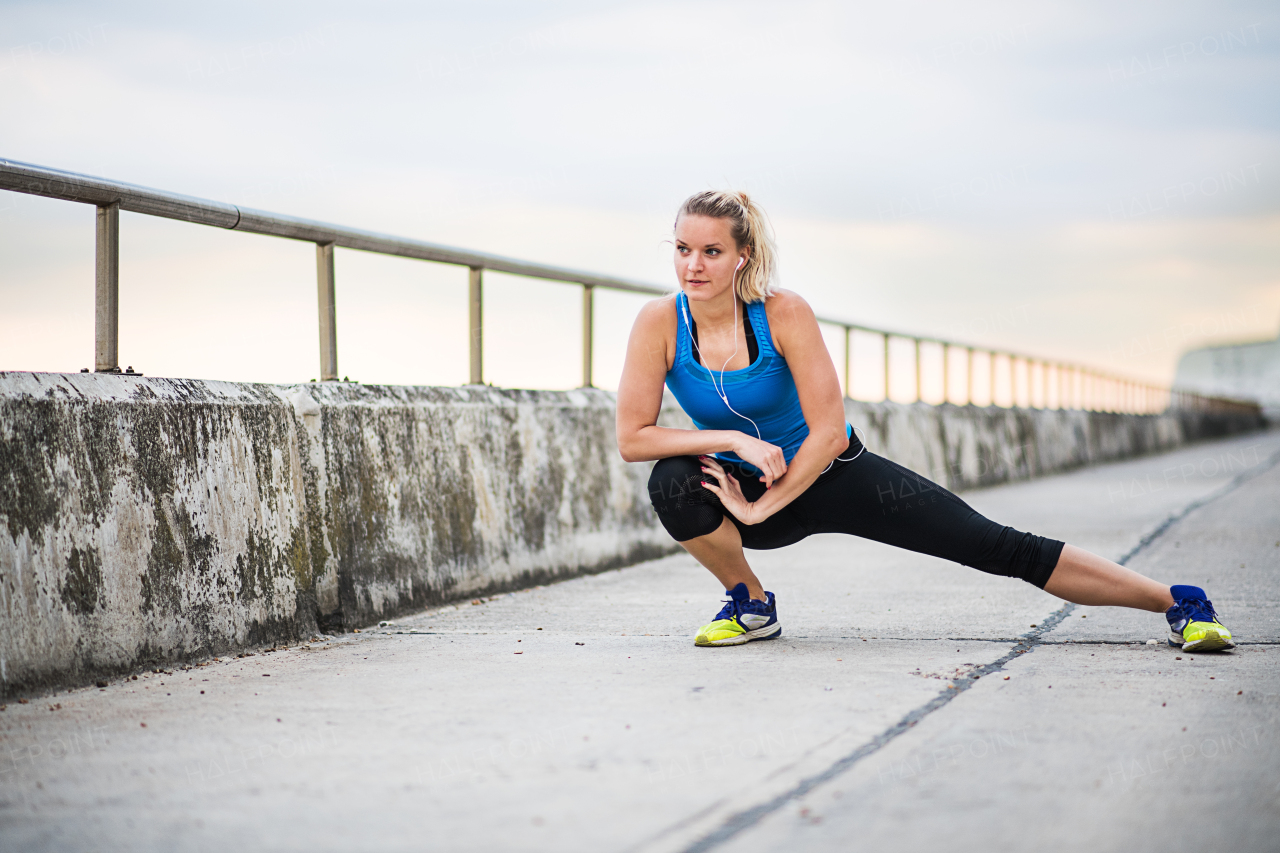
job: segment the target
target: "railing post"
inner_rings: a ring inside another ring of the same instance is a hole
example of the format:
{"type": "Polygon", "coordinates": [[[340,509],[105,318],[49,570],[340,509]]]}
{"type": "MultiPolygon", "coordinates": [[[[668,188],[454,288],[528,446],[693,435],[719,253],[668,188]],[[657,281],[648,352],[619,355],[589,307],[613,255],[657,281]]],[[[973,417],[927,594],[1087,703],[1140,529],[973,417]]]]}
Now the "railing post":
{"type": "Polygon", "coordinates": [[[921,341],[918,337],[914,339],[915,363],[915,401],[919,403],[922,399],[922,380],[921,353],[921,341]]]}
{"type": "Polygon", "coordinates": [[[1011,353],[1007,355],[1009,371],[1010,383],[1010,408],[1018,408],[1018,389],[1016,365],[1017,361],[1015,355],[1011,353]]]}
{"type": "Polygon", "coordinates": [[[96,227],[95,350],[95,372],[119,372],[118,335],[119,226],[119,202],[97,206],[96,227]]]}
{"type": "Polygon", "coordinates": [[[945,404],[949,402],[949,353],[950,351],[948,343],[944,341],[941,344],[942,349],[943,371],[943,392],[942,403],[945,404]]]}
{"type": "Polygon", "coordinates": [[[483,326],[482,267],[469,267],[469,384],[478,385],[483,383],[483,326]]]}
{"type": "Polygon", "coordinates": [[[1019,392],[1016,367],[1017,361],[1016,355],[1011,353],[1008,355],[1011,393],[1011,408],[1018,408],[1019,396],[1019,392]]]}
{"type": "Polygon", "coordinates": [[[884,398],[887,403],[890,399],[890,335],[886,332],[884,336],[884,398]]]}
{"type": "Polygon", "coordinates": [[[966,393],[965,397],[966,405],[973,405],[973,400],[972,394],[973,388],[973,359],[974,351],[972,347],[966,347],[967,356],[966,354],[966,393]]]}
{"type": "Polygon", "coordinates": [[[989,401],[990,406],[996,406],[996,390],[997,376],[996,353],[992,350],[988,350],[990,376],[989,401]]]}
{"type": "Polygon", "coordinates": [[[1026,396],[1025,394],[1026,408],[1032,408],[1032,368],[1030,359],[1023,358],[1022,363],[1024,364],[1025,384],[1026,396]]]}
{"type": "Polygon", "coordinates": [[[593,295],[594,285],[583,285],[583,334],[582,345],[583,349],[582,358],[582,381],[583,387],[593,387],[593,295]]]}
{"type": "Polygon", "coordinates": [[[320,381],[336,381],[338,377],[336,327],[334,245],[330,243],[316,245],[320,359],[320,381]]]}

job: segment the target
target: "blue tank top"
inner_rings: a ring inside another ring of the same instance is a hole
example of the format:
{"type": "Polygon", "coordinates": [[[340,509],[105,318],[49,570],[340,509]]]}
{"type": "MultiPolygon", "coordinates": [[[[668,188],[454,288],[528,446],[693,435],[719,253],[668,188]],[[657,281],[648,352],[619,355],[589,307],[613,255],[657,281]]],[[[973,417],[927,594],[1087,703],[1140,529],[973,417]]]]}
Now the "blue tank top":
{"type": "MultiPolygon", "coordinates": [[[[679,293],[677,297],[677,347],[673,364],[666,376],[667,386],[698,429],[739,431],[758,438],[782,448],[786,462],[790,462],[809,433],[801,408],[793,376],[785,360],[773,347],[764,301],[747,304],[747,314],[758,345],[757,359],[746,368],[724,372],[721,386],[721,372],[713,367],[711,375],[694,353],[690,329],[692,319],[685,294],[679,293]],[[717,387],[722,388],[728,405],[717,392],[717,387]]],[[[731,452],[720,452],[715,456],[739,464],[750,473],[759,470],[731,452]]]]}

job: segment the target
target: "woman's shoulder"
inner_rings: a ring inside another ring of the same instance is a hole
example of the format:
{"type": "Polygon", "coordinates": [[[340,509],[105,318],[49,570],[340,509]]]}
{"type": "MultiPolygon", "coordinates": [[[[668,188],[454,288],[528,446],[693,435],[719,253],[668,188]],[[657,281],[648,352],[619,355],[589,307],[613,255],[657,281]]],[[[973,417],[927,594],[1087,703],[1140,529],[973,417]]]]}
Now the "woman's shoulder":
{"type": "Polygon", "coordinates": [[[783,289],[775,289],[765,300],[766,313],[771,326],[779,324],[785,327],[798,323],[806,325],[813,321],[814,315],[812,309],[804,298],[797,293],[783,289]]]}
{"type": "Polygon", "coordinates": [[[629,348],[643,350],[650,353],[660,352],[665,363],[665,369],[669,371],[674,363],[678,326],[676,306],[677,294],[671,294],[647,302],[640,309],[633,324],[629,348]]]}
{"type": "Polygon", "coordinates": [[[674,324],[676,317],[676,306],[678,294],[673,293],[647,302],[641,307],[636,320],[636,327],[644,329],[664,329],[674,324]]]}

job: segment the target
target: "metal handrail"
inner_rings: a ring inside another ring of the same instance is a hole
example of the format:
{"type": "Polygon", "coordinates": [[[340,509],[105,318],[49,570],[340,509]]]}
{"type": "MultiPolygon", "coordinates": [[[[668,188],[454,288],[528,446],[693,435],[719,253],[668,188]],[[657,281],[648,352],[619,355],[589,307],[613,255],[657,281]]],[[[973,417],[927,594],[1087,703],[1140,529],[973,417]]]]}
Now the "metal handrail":
{"type": "MultiPolygon", "coordinates": [[[[118,372],[118,267],[119,211],[123,210],[191,223],[316,243],[321,375],[323,382],[338,379],[337,361],[334,247],[469,267],[470,383],[483,383],[483,272],[487,270],[583,286],[583,386],[593,385],[593,288],[654,295],[668,295],[670,288],[288,216],[26,163],[0,159],[0,189],[93,205],[97,207],[95,371],[118,372]]],[[[1220,411],[1259,411],[1256,403],[1202,395],[1122,378],[1089,368],[939,338],[877,328],[819,316],[819,322],[844,328],[845,336],[845,393],[851,395],[852,335],[857,331],[884,337],[884,398],[890,399],[890,341],[895,338],[915,342],[915,400],[922,400],[922,343],[942,346],[944,402],[950,402],[949,366],[951,349],[966,350],[968,380],[966,402],[972,402],[974,353],[986,353],[991,365],[990,397],[994,405],[997,359],[1007,360],[1012,405],[1018,404],[1017,362],[1024,363],[1027,404],[1034,406],[1032,372],[1037,364],[1041,371],[1041,407],[1048,407],[1050,371],[1055,376],[1056,406],[1114,411],[1149,412],[1172,406],[1220,411]]]]}

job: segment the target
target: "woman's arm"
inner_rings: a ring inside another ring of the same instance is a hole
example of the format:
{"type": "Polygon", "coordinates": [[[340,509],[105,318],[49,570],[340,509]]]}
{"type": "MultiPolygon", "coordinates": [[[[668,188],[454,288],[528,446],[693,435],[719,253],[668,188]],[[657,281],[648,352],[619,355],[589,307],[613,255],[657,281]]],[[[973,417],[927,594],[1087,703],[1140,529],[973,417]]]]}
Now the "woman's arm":
{"type": "Polygon", "coordinates": [[[642,309],[632,329],[618,393],[616,428],[617,442],[622,457],[628,462],[647,461],[682,455],[699,455],[730,451],[760,468],[768,485],[788,471],[781,448],[734,430],[702,430],[676,429],[657,426],[666,374],[670,363],[668,348],[674,337],[676,317],[673,296],[649,302],[642,309]]]}
{"type": "Polygon", "coordinates": [[[747,502],[734,478],[728,476],[714,459],[703,460],[709,473],[708,488],[719,496],[724,506],[745,524],[756,524],[782,509],[807,489],[849,443],[842,395],[836,371],[811,308],[798,294],[781,290],[770,298],[769,322],[776,347],[786,360],[794,379],[809,434],[791,461],[785,474],[756,502],[747,502]]]}

